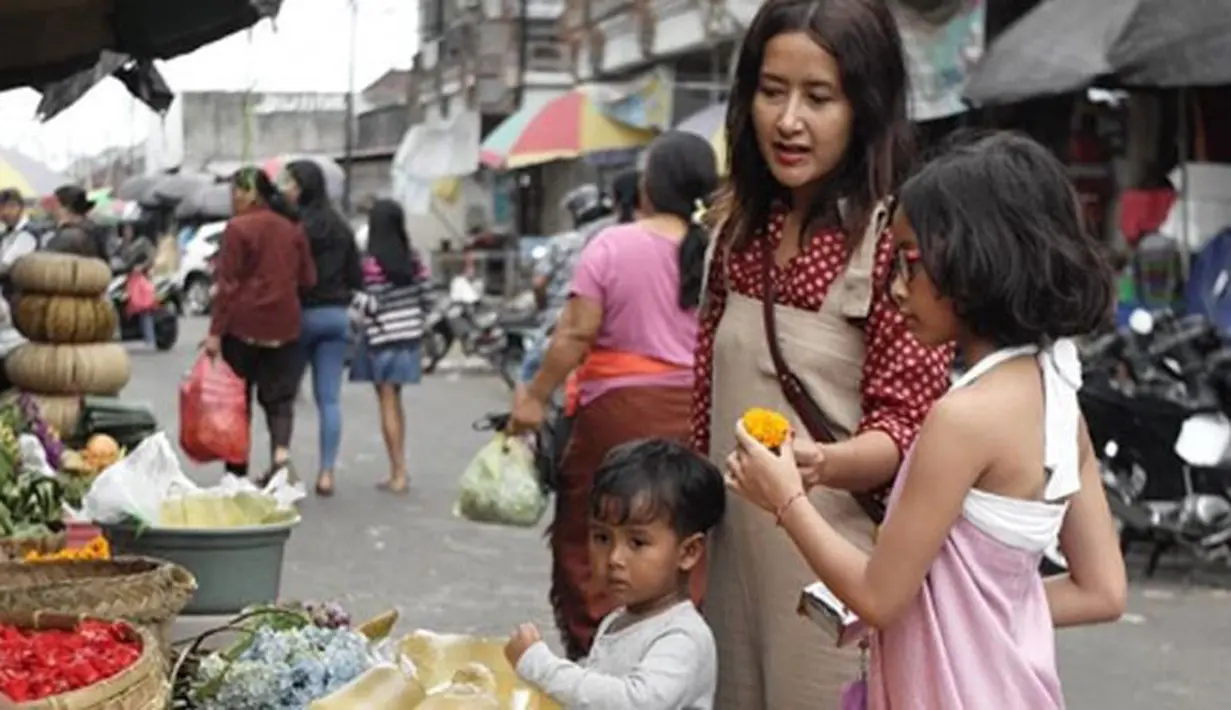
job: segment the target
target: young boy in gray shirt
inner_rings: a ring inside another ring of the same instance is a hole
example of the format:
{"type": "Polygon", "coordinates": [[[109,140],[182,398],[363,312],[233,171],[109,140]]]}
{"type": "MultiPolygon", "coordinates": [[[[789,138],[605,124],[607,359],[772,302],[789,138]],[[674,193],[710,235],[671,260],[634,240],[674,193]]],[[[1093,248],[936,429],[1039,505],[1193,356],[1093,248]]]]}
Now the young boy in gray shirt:
{"type": "Polygon", "coordinates": [[[680,444],[659,439],[632,442],[613,449],[595,475],[590,500],[590,557],[595,583],[603,585],[620,607],[602,620],[587,658],[577,664],[554,655],[531,623],[518,626],[505,648],[507,658],[523,679],[542,690],[567,710],[711,710],[717,679],[716,643],[707,624],[689,598],[689,575],[702,559],[706,535],[721,519],[725,509],[725,488],[722,476],[713,465],[680,444]]]}

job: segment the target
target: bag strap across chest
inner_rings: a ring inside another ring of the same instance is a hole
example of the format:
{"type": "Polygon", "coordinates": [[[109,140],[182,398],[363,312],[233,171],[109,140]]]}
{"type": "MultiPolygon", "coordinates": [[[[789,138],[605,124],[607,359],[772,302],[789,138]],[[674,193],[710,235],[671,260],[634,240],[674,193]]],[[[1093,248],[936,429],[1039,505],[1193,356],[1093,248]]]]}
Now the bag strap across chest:
{"type": "MultiPolygon", "coordinates": [[[[837,439],[834,427],[829,417],[806,389],[803,382],[791,369],[782,352],[776,322],[776,285],[774,281],[774,250],[768,243],[763,246],[762,269],[763,292],[762,297],[764,325],[768,348],[783,395],[793,408],[812,439],[822,443],[834,443],[837,439]]],[[[826,297],[826,306],[832,307],[830,299],[837,298],[841,314],[851,320],[865,320],[870,312],[874,287],[872,274],[877,246],[888,212],[879,204],[856,252],[842,275],[835,281],[826,297]]],[[[884,489],[867,494],[853,493],[854,498],[873,521],[879,523],[885,515],[884,489]]]]}

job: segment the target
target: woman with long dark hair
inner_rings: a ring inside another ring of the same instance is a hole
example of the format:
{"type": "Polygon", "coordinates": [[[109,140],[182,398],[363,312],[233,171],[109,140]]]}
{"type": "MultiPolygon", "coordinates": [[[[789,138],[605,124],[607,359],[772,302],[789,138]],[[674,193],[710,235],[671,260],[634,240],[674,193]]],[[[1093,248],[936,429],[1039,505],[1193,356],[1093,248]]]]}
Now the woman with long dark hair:
{"type": "Polygon", "coordinates": [[[359,344],[352,362],[350,380],[358,382],[368,382],[374,384],[380,408],[382,431],[390,464],[389,478],[377,487],[395,495],[408,493],[409,483],[405,447],[405,414],[401,395],[403,386],[418,384],[422,376],[421,345],[424,329],[422,302],[426,292],[426,267],[421,257],[410,241],[402,208],[393,200],[383,199],[375,202],[369,215],[368,254],[363,263],[366,312],[359,344]]]}
{"type": "Polygon", "coordinates": [[[55,230],[46,247],[47,251],[66,253],[105,260],[110,257],[105,232],[97,227],[88,217],[94,206],[84,189],[75,185],[65,185],[56,189],[50,199],[46,201],[48,211],[55,224],[55,230]]]}
{"type": "MultiPolygon", "coordinates": [[[[586,656],[599,621],[614,609],[610,597],[590,581],[588,502],[594,472],[611,448],[634,439],[657,436],[684,442],[688,436],[697,327],[696,313],[702,292],[707,233],[703,218],[705,205],[718,186],[716,160],[709,143],[694,135],[673,131],[658,137],[650,146],[641,184],[641,216],[636,221],[603,229],[585,248],[575,269],[570,298],[559,319],[541,367],[532,381],[516,390],[510,428],[515,433],[542,426],[547,402],[575,370],[566,405],[575,416],[556,499],[555,519],[549,532],[553,557],[551,599],[567,653],[572,660],[586,656]]],[[[693,598],[699,598],[701,575],[694,575],[693,598]]]]}
{"type": "Polygon", "coordinates": [[[617,215],[617,219],[620,224],[624,224],[634,221],[637,216],[637,211],[640,194],[640,185],[641,179],[640,172],[634,169],[622,173],[613,180],[611,191],[613,205],[617,215]]]}
{"type": "Polygon", "coordinates": [[[315,490],[318,496],[327,497],[334,493],[334,475],[342,434],[341,389],[350,332],[347,310],[354,296],[364,285],[359,251],[352,228],[330,202],[323,171],[317,163],[307,160],[289,162],[283,187],[288,199],[297,206],[301,225],[306,235],[317,273],[316,285],[301,293],[302,317],[301,343],[305,363],[311,367],[313,392],[319,419],[319,464],[315,490]]]}
{"type": "MultiPolygon", "coordinates": [[[[795,454],[807,476],[809,501],[848,538],[867,550],[883,508],[882,497],[932,402],[947,390],[952,349],[923,347],[911,334],[890,293],[893,247],[883,203],[909,171],[913,157],[913,132],[907,116],[907,73],[898,29],[887,4],[879,0],[767,0],[750,24],[738,58],[726,122],[730,176],[711,259],[697,357],[693,445],[721,466],[733,449],[735,424],[749,407],[768,407],[787,415],[797,436],[795,454]]],[[[834,641],[799,621],[796,605],[800,589],[816,579],[789,541],[775,532],[774,521],[746,502],[733,497],[725,520],[711,537],[705,612],[717,638],[720,670],[717,709],[838,708],[843,685],[858,674],[858,651],[836,649],[834,641]]]]}
{"type": "MultiPolygon", "coordinates": [[[[289,449],[293,427],[293,407],[302,371],[299,340],[301,329],[300,293],[316,284],[316,271],[305,236],[288,204],[264,171],[249,166],[236,172],[230,181],[234,217],[228,222],[222,237],[214,276],[217,289],[212,308],[210,331],[203,348],[211,356],[221,355],[227,364],[248,383],[249,403],[254,392],[265,414],[272,447],[270,467],[256,482],[262,485],[283,468],[294,478],[289,449]]],[[[227,471],[239,476],[248,476],[248,464],[228,464],[227,471]]]]}

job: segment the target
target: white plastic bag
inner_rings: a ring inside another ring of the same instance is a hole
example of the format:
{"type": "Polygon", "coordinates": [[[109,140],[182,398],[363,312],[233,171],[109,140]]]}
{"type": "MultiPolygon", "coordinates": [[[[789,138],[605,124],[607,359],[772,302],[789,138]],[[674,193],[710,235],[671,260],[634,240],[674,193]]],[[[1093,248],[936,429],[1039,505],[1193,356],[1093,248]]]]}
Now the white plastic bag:
{"type": "Polygon", "coordinates": [[[248,479],[230,474],[224,475],[218,486],[210,490],[224,496],[233,496],[240,493],[254,494],[259,493],[272,497],[275,501],[278,510],[289,510],[295,507],[296,503],[306,497],[305,487],[301,482],[291,483],[286,468],[280,468],[262,490],[248,479]]]}
{"type": "Polygon", "coordinates": [[[95,480],[83,501],[83,514],[86,519],[101,523],[118,523],[130,517],[146,525],[155,525],[159,519],[161,502],[168,497],[198,492],[200,488],[182,472],[177,457],[164,431],[147,438],[125,457],[103,471],[95,480]]]}
{"type": "Polygon", "coordinates": [[[455,512],[472,521],[527,527],[536,525],[547,507],[547,494],[540,482],[534,463],[534,454],[523,440],[500,433],[481,449],[461,476],[459,497],[455,512]]]}
{"type": "Polygon", "coordinates": [[[38,438],[31,434],[21,434],[18,439],[21,462],[21,470],[34,472],[45,477],[56,477],[57,473],[49,464],[44,446],[38,438]]]}

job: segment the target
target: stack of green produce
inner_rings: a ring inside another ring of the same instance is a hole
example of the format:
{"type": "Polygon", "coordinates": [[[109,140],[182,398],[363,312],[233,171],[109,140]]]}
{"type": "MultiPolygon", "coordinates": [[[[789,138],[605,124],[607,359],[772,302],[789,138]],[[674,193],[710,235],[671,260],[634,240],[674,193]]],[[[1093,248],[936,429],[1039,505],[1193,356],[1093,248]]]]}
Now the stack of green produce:
{"type": "Polygon", "coordinates": [[[54,466],[63,449],[37,417],[37,412],[23,405],[23,401],[14,401],[0,408],[0,539],[32,539],[46,536],[61,528],[65,505],[78,507],[85,492],[84,484],[78,485],[69,477],[49,476],[43,471],[31,469],[23,462],[19,442],[19,435],[32,434],[43,444],[48,461],[54,466]]]}

